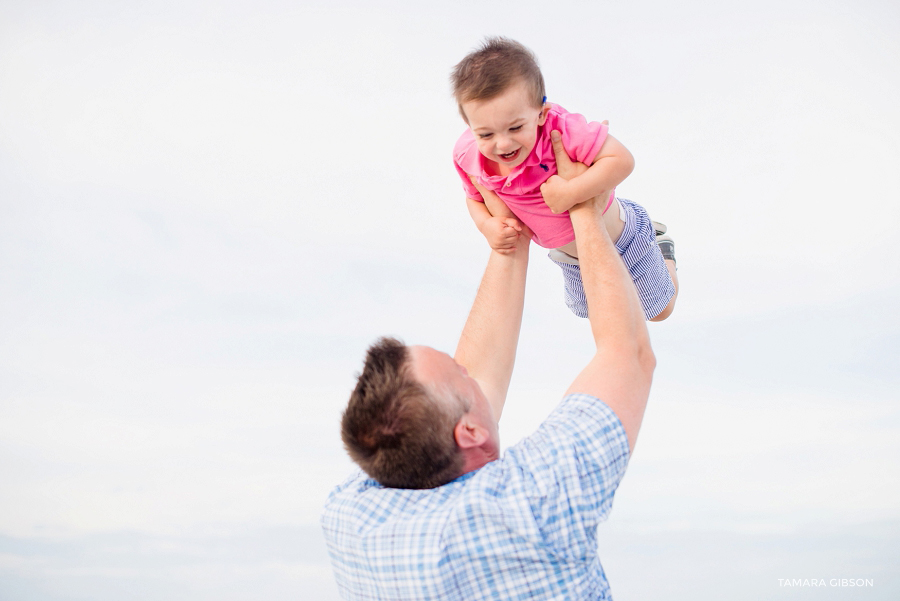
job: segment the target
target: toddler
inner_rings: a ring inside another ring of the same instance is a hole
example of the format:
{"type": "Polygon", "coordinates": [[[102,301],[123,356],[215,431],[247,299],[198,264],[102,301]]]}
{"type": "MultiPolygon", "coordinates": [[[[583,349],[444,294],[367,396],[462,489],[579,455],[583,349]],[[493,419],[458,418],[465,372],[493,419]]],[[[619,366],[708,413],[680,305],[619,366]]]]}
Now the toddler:
{"type": "Polygon", "coordinates": [[[608,198],[603,220],[632,277],[647,320],[662,321],[673,311],[677,290],[673,241],[665,235],[666,226],[651,221],[641,205],[615,196],[615,187],[629,175],[634,165],[630,152],[617,140],[608,134],[608,123],[587,122],[585,118],[546,101],[543,78],[533,54],[518,42],[499,37],[487,39],[481,48],[467,56],[454,68],[451,79],[459,110],[468,127],[454,147],[454,161],[465,188],[470,215],[492,248],[500,252],[512,252],[523,223],[531,229],[534,241],[551,251],[549,257],[563,269],[567,304],[576,315],[587,318],[587,307],[581,280],[574,235],[567,209],[593,197],[608,198]],[[568,181],[557,176],[550,132],[558,132],[570,159],[590,166],[585,172],[568,181]]]}

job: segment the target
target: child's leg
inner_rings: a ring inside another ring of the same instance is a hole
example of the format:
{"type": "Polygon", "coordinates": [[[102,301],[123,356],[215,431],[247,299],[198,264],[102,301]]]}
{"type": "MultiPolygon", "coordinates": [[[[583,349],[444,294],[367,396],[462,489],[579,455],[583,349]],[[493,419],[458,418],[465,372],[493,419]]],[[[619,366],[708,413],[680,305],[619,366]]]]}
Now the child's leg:
{"type": "MultiPolygon", "coordinates": [[[[578,263],[576,241],[572,242],[561,247],[550,250],[549,257],[562,269],[564,277],[564,296],[567,307],[577,316],[583,318],[588,318],[588,310],[581,277],[580,267],[578,263]]],[[[621,237],[626,225],[626,215],[623,207],[615,198],[608,210],[601,216],[612,241],[617,242],[621,237]]]]}
{"type": "Polygon", "coordinates": [[[564,298],[567,306],[577,317],[588,318],[587,300],[584,292],[578,260],[560,249],[551,249],[548,254],[549,258],[561,268],[564,276],[564,298]]]}
{"type": "Polygon", "coordinates": [[[645,209],[638,204],[620,197],[619,201],[625,209],[627,216],[625,229],[616,246],[633,280],[647,320],[660,321],[671,313],[676,293],[675,280],[672,276],[674,269],[674,263],[670,266],[665,258],[674,259],[674,244],[669,237],[667,252],[670,256],[664,257],[661,247],[664,237],[657,238],[655,225],[650,219],[645,209]]]}
{"type": "MultiPolygon", "coordinates": [[[[662,321],[672,313],[677,295],[677,279],[674,256],[674,242],[666,236],[657,237],[655,225],[641,206],[628,200],[618,199],[622,214],[623,227],[615,245],[634,282],[646,318],[651,321],[662,321]]],[[[587,317],[588,312],[577,258],[572,258],[566,247],[550,250],[550,258],[562,268],[564,276],[566,305],[579,317],[587,317]]]]}
{"type": "Polygon", "coordinates": [[[675,292],[668,304],[658,315],[650,319],[650,321],[659,322],[664,320],[672,314],[678,294],[678,281],[676,267],[676,263],[674,259],[665,259],[665,263],[673,284],[675,288],[675,292]]]}
{"type": "Polygon", "coordinates": [[[665,235],[666,230],[666,226],[657,222],[652,222],[655,229],[657,246],[658,246],[661,254],[665,261],[666,268],[669,274],[675,289],[675,293],[669,301],[666,307],[657,315],[650,320],[652,321],[662,321],[668,317],[672,312],[678,295],[678,282],[674,249],[675,250],[674,242],[669,236],[665,235]]]}

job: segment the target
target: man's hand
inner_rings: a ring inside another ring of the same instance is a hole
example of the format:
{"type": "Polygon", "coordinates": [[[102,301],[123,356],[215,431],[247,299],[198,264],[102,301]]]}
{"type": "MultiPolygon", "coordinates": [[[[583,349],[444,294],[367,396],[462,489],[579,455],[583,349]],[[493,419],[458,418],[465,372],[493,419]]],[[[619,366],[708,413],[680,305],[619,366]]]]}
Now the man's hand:
{"type": "Polygon", "coordinates": [[[493,215],[478,226],[480,230],[487,240],[492,249],[501,254],[512,254],[521,240],[530,241],[533,234],[530,229],[518,220],[495,193],[481,186],[475,178],[470,178],[473,184],[481,195],[485,205],[490,208],[493,215]]]}
{"type": "MultiPolygon", "coordinates": [[[[558,176],[564,180],[570,180],[580,175],[588,170],[588,166],[582,163],[573,162],[570,158],[562,143],[561,135],[559,131],[555,130],[551,132],[551,140],[556,162],[558,176]]],[[[602,123],[608,124],[608,120],[602,123]]]]}
{"type": "Polygon", "coordinates": [[[558,175],[551,176],[540,188],[545,202],[554,214],[558,214],[568,210],[578,203],[579,199],[573,195],[571,185],[568,181],[587,171],[588,167],[582,163],[573,163],[563,146],[560,132],[553,130],[551,134],[551,139],[557,166],[558,175]]]}
{"type": "Polygon", "coordinates": [[[517,244],[518,238],[522,230],[522,225],[516,218],[509,218],[503,219],[496,217],[491,217],[481,224],[480,230],[487,240],[492,249],[502,254],[509,254],[514,252],[517,244]]]}

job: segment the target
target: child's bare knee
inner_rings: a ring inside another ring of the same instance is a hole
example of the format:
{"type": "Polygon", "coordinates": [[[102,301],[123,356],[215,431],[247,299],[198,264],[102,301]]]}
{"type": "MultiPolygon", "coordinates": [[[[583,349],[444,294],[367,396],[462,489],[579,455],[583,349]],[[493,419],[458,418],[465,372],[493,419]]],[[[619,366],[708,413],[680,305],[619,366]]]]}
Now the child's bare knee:
{"type": "Polygon", "coordinates": [[[675,304],[676,297],[674,295],[673,297],[665,308],[657,315],[648,321],[654,322],[658,322],[662,321],[666,319],[673,313],[675,304]]]}

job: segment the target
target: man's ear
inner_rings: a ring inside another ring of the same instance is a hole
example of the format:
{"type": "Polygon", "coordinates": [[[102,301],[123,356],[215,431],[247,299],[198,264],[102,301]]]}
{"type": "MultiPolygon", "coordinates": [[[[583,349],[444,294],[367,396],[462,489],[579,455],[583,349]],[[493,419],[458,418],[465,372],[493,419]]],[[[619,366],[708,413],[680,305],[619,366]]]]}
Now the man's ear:
{"type": "Polygon", "coordinates": [[[480,425],[470,420],[468,415],[463,415],[454,428],[454,437],[457,444],[461,449],[475,448],[483,445],[489,438],[487,430],[480,425]]]}
{"type": "Polygon", "coordinates": [[[545,121],[546,121],[547,115],[551,107],[550,103],[544,102],[539,118],[538,125],[540,126],[544,125],[545,121]]]}

